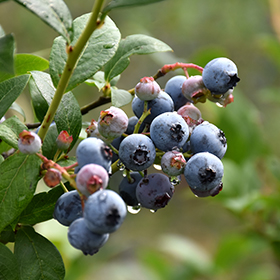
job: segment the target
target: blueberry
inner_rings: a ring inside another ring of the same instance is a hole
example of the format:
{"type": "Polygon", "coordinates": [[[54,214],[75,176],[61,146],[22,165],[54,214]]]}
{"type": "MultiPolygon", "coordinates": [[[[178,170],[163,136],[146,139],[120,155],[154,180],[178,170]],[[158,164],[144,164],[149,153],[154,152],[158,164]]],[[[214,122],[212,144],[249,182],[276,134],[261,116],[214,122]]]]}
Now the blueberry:
{"type": "Polygon", "coordinates": [[[84,218],[80,218],[76,220],[70,225],[70,226],[68,230],[68,239],[70,244],[75,248],[80,250],[86,255],[92,255],[98,252],[101,247],[106,243],[109,237],[109,233],[103,234],[98,234],[90,231],[87,227],[84,218]]]}
{"type": "Polygon", "coordinates": [[[101,188],[106,188],[108,184],[109,178],[108,172],[101,166],[97,164],[86,164],[81,168],[77,174],[76,179],[77,188],[83,195],[88,196],[101,188]]]}
{"type": "Polygon", "coordinates": [[[122,109],[112,106],[110,108],[104,111],[101,111],[100,114],[98,121],[98,130],[100,134],[104,137],[108,139],[112,139],[116,138],[120,136],[124,133],[127,128],[128,124],[128,118],[126,114],[122,109]]]}
{"type": "Polygon", "coordinates": [[[136,190],[136,196],[138,200],[142,207],[154,210],[157,210],[166,206],[172,197],[174,192],[174,187],[171,183],[166,175],[159,173],[154,173],[148,175],[142,179],[138,184],[136,190]]]}
{"type": "Polygon", "coordinates": [[[194,75],[196,76],[192,76],[185,80],[182,86],[182,92],[185,97],[191,100],[196,101],[204,99],[206,99],[205,95],[208,93],[210,93],[208,89],[205,86],[201,75],[194,75]]]}
{"type": "Polygon", "coordinates": [[[147,101],[155,99],[159,94],[161,90],[160,86],[159,85],[154,79],[153,77],[145,77],[140,80],[140,81],[135,87],[135,93],[139,99],[144,100],[142,101],[147,101]]]}
{"type": "Polygon", "coordinates": [[[180,109],[176,112],[180,115],[181,115],[188,125],[190,129],[190,134],[194,128],[194,127],[203,122],[203,119],[202,119],[200,110],[191,103],[190,103],[178,108],[180,109]]]}
{"type": "Polygon", "coordinates": [[[42,142],[40,138],[35,132],[31,131],[23,130],[19,135],[18,143],[18,147],[21,152],[25,154],[34,154],[40,151],[42,144],[42,142]]]}
{"type": "Polygon", "coordinates": [[[169,151],[164,154],[161,159],[161,167],[163,172],[170,176],[177,176],[184,172],[185,164],[186,166],[186,161],[183,154],[175,150],[171,151],[169,151]]]}
{"type": "Polygon", "coordinates": [[[95,137],[102,140],[103,141],[107,144],[107,143],[111,143],[113,141],[107,139],[101,135],[98,129],[98,122],[93,119],[92,119],[90,124],[86,129],[87,137],[95,137]]]}
{"type": "MultiPolygon", "coordinates": [[[[161,91],[158,96],[158,97],[150,101],[146,101],[148,102],[148,109],[151,109],[151,114],[146,117],[144,121],[144,123],[150,124],[154,118],[162,113],[167,112],[173,112],[174,110],[174,104],[172,99],[166,92],[162,91],[161,91]]],[[[143,101],[136,96],[135,96],[132,102],[132,109],[135,115],[139,118],[140,118],[144,110],[144,101],[143,101]]]]}
{"type": "Polygon", "coordinates": [[[55,205],[53,216],[59,223],[65,226],[69,226],[73,221],[81,217],[82,217],[82,208],[81,199],[79,193],[75,190],[74,190],[63,194],[59,197],[55,205]]]}
{"type": "Polygon", "coordinates": [[[174,103],[174,110],[177,111],[180,107],[184,106],[187,102],[192,102],[191,99],[188,99],[183,95],[182,90],[182,86],[185,80],[187,79],[186,76],[181,75],[177,75],[168,80],[165,86],[165,87],[164,91],[170,95],[174,103]]]}
{"type": "Polygon", "coordinates": [[[138,205],[138,201],[136,197],[136,188],[138,184],[138,183],[143,177],[137,172],[131,172],[129,177],[124,177],[120,183],[119,188],[119,193],[127,205],[132,206],[136,206],[138,205]]]}
{"type": "Polygon", "coordinates": [[[138,171],[145,170],[153,164],[156,157],[156,150],[152,140],[148,136],[141,134],[133,134],[126,137],[121,143],[119,149],[119,157],[121,161],[127,168],[131,170],[138,171]]]}
{"type": "Polygon", "coordinates": [[[84,212],[84,216],[86,224],[90,231],[101,234],[114,232],[120,227],[127,213],[126,205],[122,198],[115,192],[111,190],[99,190],[88,197],[87,201],[85,203],[84,212]]]}
{"type": "Polygon", "coordinates": [[[202,77],[204,85],[210,90],[213,95],[224,94],[230,89],[233,89],[240,80],[238,76],[238,71],[236,66],[234,62],[227,58],[223,57],[219,57],[212,60],[206,64],[202,73],[202,77]]]}
{"type": "Polygon", "coordinates": [[[183,118],[175,112],[169,113],[164,113],[156,117],[152,122],[150,128],[150,136],[154,143],[157,148],[163,151],[173,150],[175,147],[180,148],[185,144],[189,137],[189,130],[188,126],[183,118]]]}
{"type": "Polygon", "coordinates": [[[211,195],[216,195],[221,188],[222,185],[221,182],[224,172],[223,164],[220,159],[216,156],[210,153],[206,152],[202,152],[194,155],[188,160],[184,171],[184,175],[187,182],[193,193],[200,197],[205,197],[211,195]]]}
{"type": "Polygon", "coordinates": [[[111,149],[100,139],[93,137],[88,137],[80,142],[76,150],[76,155],[78,164],[78,168],[76,168],[75,172],[77,173],[79,169],[83,167],[84,165],[92,163],[98,164],[105,168],[106,171],[109,172],[111,167],[112,153],[111,149]]]}
{"type": "Polygon", "coordinates": [[[194,153],[203,152],[207,152],[211,153],[215,155],[221,159],[225,154],[227,149],[227,141],[224,132],[214,125],[206,121],[204,121],[204,122],[195,127],[190,137],[190,143],[191,151],[194,153]]]}

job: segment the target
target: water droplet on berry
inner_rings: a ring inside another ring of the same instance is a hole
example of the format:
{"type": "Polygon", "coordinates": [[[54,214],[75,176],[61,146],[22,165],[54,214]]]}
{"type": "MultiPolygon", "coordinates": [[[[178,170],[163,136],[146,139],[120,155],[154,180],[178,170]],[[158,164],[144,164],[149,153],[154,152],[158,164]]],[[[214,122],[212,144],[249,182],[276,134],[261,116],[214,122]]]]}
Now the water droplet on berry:
{"type": "Polygon", "coordinates": [[[156,213],[157,210],[151,209],[150,210],[151,213],[156,213]]]}
{"type": "Polygon", "coordinates": [[[138,214],[140,212],[141,208],[140,204],[136,206],[131,206],[127,205],[127,211],[132,214],[138,214]]]}
{"type": "Polygon", "coordinates": [[[101,192],[99,195],[99,200],[102,201],[106,200],[107,196],[107,193],[105,192],[101,192]]]}

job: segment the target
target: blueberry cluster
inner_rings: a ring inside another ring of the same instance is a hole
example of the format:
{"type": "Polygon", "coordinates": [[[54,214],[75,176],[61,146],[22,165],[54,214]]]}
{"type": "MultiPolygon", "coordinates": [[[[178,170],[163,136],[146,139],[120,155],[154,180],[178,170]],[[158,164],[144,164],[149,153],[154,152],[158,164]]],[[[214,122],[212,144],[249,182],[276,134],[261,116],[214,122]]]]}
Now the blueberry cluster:
{"type": "Polygon", "coordinates": [[[132,102],[132,109],[135,115],[129,118],[123,110],[112,106],[108,109],[101,112],[97,121],[92,120],[91,124],[86,130],[88,137],[80,142],[76,150],[77,164],[75,171],[76,190],[65,193],[58,200],[55,207],[54,216],[61,224],[69,227],[68,238],[71,245],[76,248],[82,250],[84,254],[95,254],[106,242],[110,234],[120,227],[127,213],[127,209],[138,211],[141,207],[149,209],[154,212],[166,206],[173,196],[176,185],[180,183],[182,175],[192,192],[198,197],[216,196],[222,189],[223,185],[222,180],[224,172],[222,161],[227,149],[227,140],[222,130],[202,118],[200,110],[195,106],[195,102],[203,102],[207,99],[225,106],[233,100],[232,91],[239,80],[235,64],[227,58],[217,58],[207,64],[201,75],[191,76],[175,76],[168,80],[163,91],[153,77],[142,78],[135,88],[135,96],[132,102]],[[124,177],[120,183],[117,192],[108,188],[109,177],[118,170],[123,171],[124,177]],[[149,168],[154,165],[160,166],[162,172],[151,173],[149,168]]]}

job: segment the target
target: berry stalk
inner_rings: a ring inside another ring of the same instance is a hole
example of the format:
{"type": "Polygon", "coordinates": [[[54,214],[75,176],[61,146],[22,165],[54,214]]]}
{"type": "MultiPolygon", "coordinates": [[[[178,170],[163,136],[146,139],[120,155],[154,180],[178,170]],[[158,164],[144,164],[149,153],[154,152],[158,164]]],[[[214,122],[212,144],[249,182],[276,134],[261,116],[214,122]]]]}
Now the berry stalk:
{"type": "Polygon", "coordinates": [[[43,141],[49,128],[49,127],[53,120],[56,112],[67,87],[67,86],[75,68],[79,58],[87,42],[94,31],[98,28],[102,26],[102,22],[98,20],[99,14],[101,10],[104,0],[96,0],[92,10],[92,13],[86,26],[75,45],[73,46],[67,46],[67,50],[68,58],[66,62],[65,67],[60,79],[55,93],[52,101],[45,116],[42,124],[38,134],[43,141]]]}

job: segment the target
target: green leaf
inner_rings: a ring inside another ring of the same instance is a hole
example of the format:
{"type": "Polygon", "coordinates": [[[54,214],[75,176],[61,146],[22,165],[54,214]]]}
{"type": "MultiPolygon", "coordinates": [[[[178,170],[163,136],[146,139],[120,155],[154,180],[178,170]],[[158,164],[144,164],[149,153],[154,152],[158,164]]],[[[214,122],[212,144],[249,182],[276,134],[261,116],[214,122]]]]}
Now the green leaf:
{"type": "Polygon", "coordinates": [[[106,84],[106,82],[104,78],[104,73],[103,71],[99,71],[95,73],[93,77],[86,80],[85,82],[86,84],[92,86],[96,86],[100,91],[106,84]]]}
{"type": "MultiPolygon", "coordinates": [[[[0,164],[4,161],[4,157],[0,154],[0,164]]],[[[0,140],[0,142],[1,142],[1,141],[0,140]]]]}
{"type": "Polygon", "coordinates": [[[40,165],[41,161],[36,155],[27,155],[20,153],[16,153],[9,157],[3,162],[1,163],[0,174],[0,232],[8,225],[14,221],[26,207],[32,199],[37,183],[39,179],[40,165]]]}
{"type": "MultiPolygon", "coordinates": [[[[100,28],[95,30],[91,36],[84,49],[82,54],[79,59],[76,67],[70,80],[66,91],[70,90],[94,75],[100,68],[112,58],[116,51],[120,38],[120,32],[112,20],[106,16],[104,25],[100,28]]],[[[55,87],[57,87],[60,78],[64,69],[68,57],[65,50],[65,40],[61,37],[59,37],[54,40],[50,56],[50,73],[55,87]]],[[[73,22],[74,28],[74,36],[73,45],[74,45],[82,32],[91,14],[85,14],[78,18],[73,22]]]]}
{"type": "Polygon", "coordinates": [[[30,94],[31,95],[32,103],[36,116],[40,122],[42,122],[50,104],[54,95],[55,91],[50,75],[47,73],[42,72],[38,71],[31,71],[31,76],[29,84],[30,94]]]}
{"type": "Polygon", "coordinates": [[[127,91],[126,90],[118,89],[114,87],[112,87],[111,90],[111,95],[112,105],[117,107],[121,107],[131,102],[133,98],[133,95],[127,91]]]}
{"type": "Polygon", "coordinates": [[[42,20],[56,31],[65,38],[65,39],[69,44],[71,41],[73,31],[72,24],[72,17],[70,12],[67,6],[64,1],[60,0],[13,0],[20,4],[30,11],[38,16],[42,20]]]}
{"type": "MultiPolygon", "coordinates": [[[[0,26],[0,38],[4,36],[5,36],[5,32],[1,25],[0,26]]],[[[0,2],[1,4],[1,0],[0,0],[0,2]]]]}
{"type": "Polygon", "coordinates": [[[18,280],[20,279],[19,274],[19,269],[17,261],[15,256],[6,246],[1,243],[0,244],[0,279],[3,280],[18,280]]]}
{"type": "Polygon", "coordinates": [[[58,134],[57,127],[55,123],[52,123],[49,128],[47,132],[46,136],[43,142],[42,149],[43,155],[49,159],[53,159],[55,154],[57,151],[57,146],[56,141],[58,134]]]}
{"type": "Polygon", "coordinates": [[[41,235],[34,231],[32,227],[28,226],[24,226],[19,229],[16,235],[15,250],[15,254],[18,264],[20,272],[20,280],[39,279],[49,279],[53,280],[60,279],[64,279],[65,274],[65,270],[64,266],[63,261],[58,251],[54,245],[47,239],[41,235]]]}
{"type": "Polygon", "coordinates": [[[24,110],[15,102],[14,102],[9,109],[12,110],[13,110],[17,112],[23,116],[25,122],[26,120],[26,116],[24,110]]]}
{"type": "Polygon", "coordinates": [[[24,75],[16,77],[4,81],[0,83],[0,118],[2,118],[9,108],[17,98],[22,92],[26,86],[29,79],[30,75],[24,75]]]}
{"type": "Polygon", "coordinates": [[[128,7],[144,5],[150,4],[163,1],[164,0],[112,0],[103,10],[103,12],[106,13],[113,9],[117,8],[128,7]]]}
{"type": "Polygon", "coordinates": [[[36,55],[28,54],[16,54],[14,58],[15,62],[15,71],[16,75],[22,75],[27,73],[27,72],[36,70],[39,71],[43,71],[49,68],[49,63],[47,60],[36,55]]]}
{"type": "Polygon", "coordinates": [[[22,224],[28,224],[32,225],[49,220],[53,218],[53,213],[56,201],[63,193],[63,189],[59,186],[55,188],[50,190],[49,192],[45,192],[39,193],[34,196],[29,204],[23,212],[22,212],[18,222],[22,224]]]}
{"type": "Polygon", "coordinates": [[[138,34],[134,34],[136,35],[131,35],[122,40],[121,41],[117,51],[113,58],[105,65],[105,81],[111,81],[115,77],[123,72],[128,66],[130,62],[129,57],[134,54],[142,55],[145,54],[149,54],[153,53],[158,52],[172,51],[172,49],[166,44],[159,40],[149,36],[138,34]]]}
{"type": "Polygon", "coordinates": [[[12,227],[11,226],[12,225],[7,226],[0,234],[0,242],[4,244],[8,243],[9,242],[15,242],[15,233],[12,227]]]}
{"type": "Polygon", "coordinates": [[[0,139],[1,139],[10,146],[16,149],[18,149],[18,134],[24,130],[28,130],[28,128],[15,116],[12,117],[7,119],[2,123],[0,125],[0,139]]]}
{"type": "Polygon", "coordinates": [[[15,46],[14,37],[12,34],[8,34],[1,37],[0,38],[0,81],[3,81],[10,78],[14,76],[14,56],[15,46]]]}
{"type": "Polygon", "coordinates": [[[81,113],[79,104],[74,95],[72,92],[67,92],[69,93],[64,94],[54,119],[55,123],[56,123],[58,132],[65,130],[73,137],[73,140],[71,144],[70,149],[74,146],[79,137],[80,132],[82,128],[82,115],[81,113]]]}

